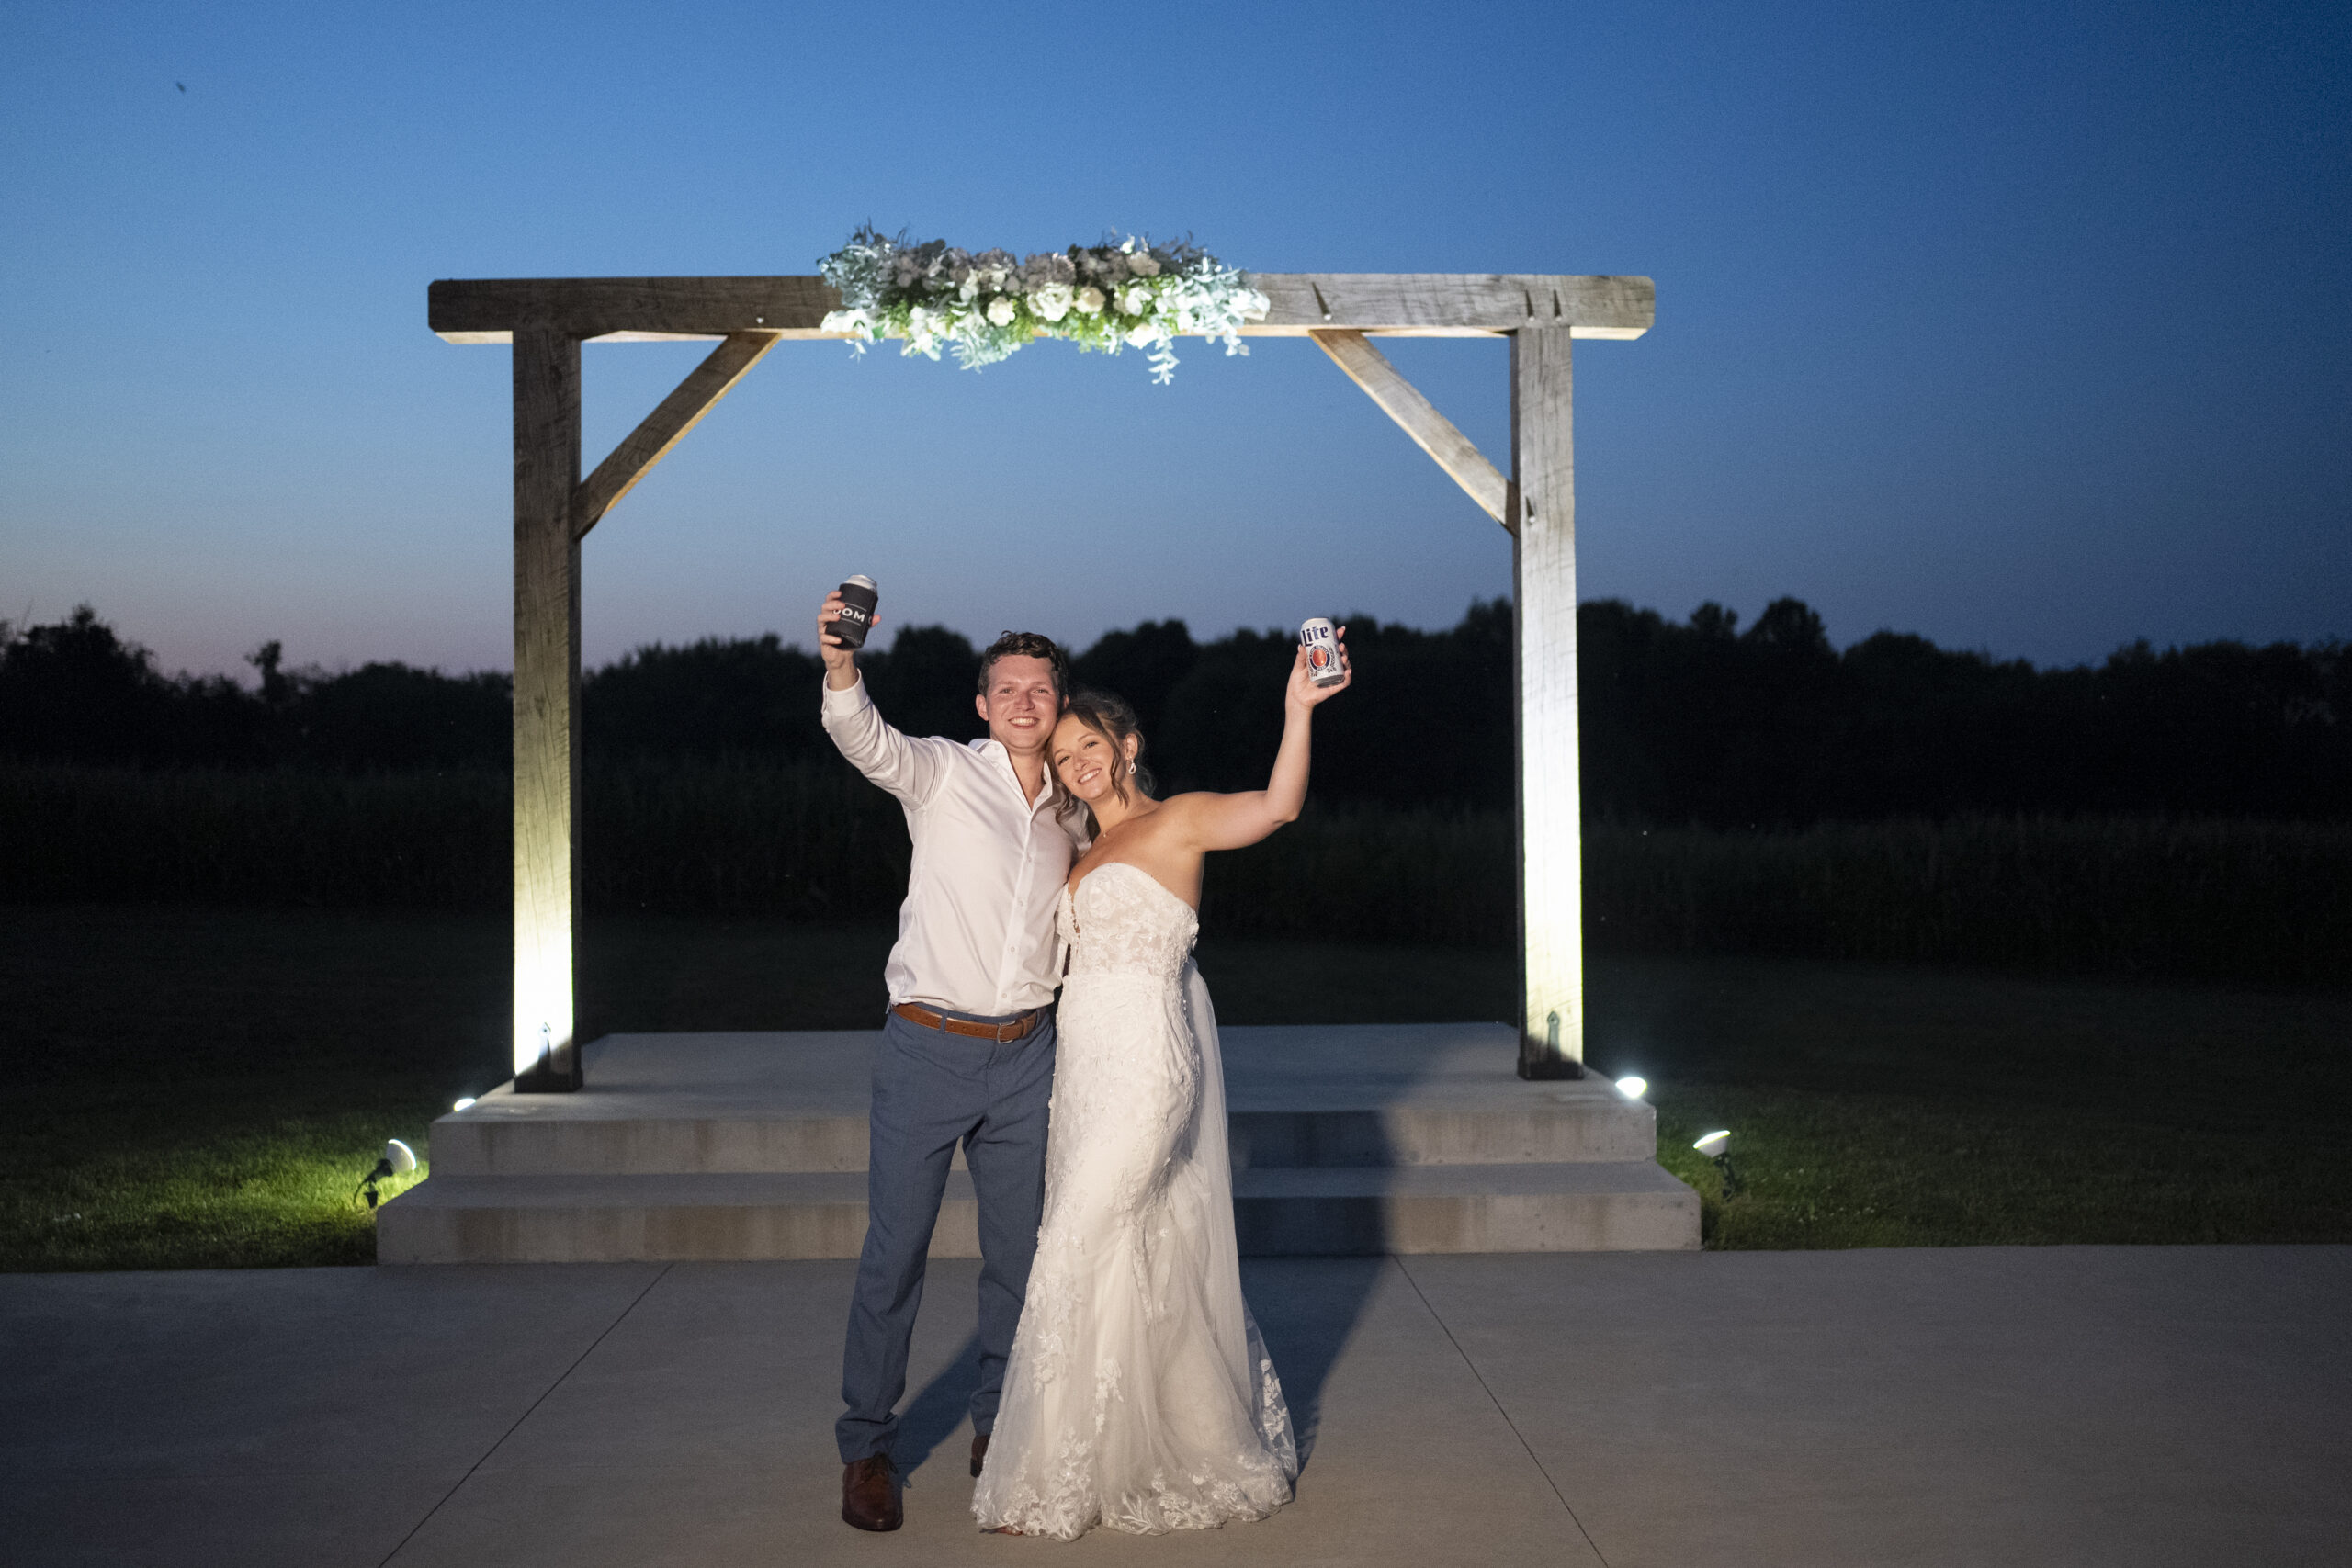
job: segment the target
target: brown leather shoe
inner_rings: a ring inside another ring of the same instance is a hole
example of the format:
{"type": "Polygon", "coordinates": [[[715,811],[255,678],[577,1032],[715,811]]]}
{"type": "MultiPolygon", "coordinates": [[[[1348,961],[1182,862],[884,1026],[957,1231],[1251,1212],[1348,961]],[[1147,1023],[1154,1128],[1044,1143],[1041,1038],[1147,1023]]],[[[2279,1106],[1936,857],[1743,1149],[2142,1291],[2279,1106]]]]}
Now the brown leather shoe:
{"type": "Polygon", "coordinates": [[[971,1474],[976,1480],[981,1475],[985,1458],[989,1443],[989,1434],[983,1433],[975,1435],[971,1448],[971,1474]]]}
{"type": "Polygon", "coordinates": [[[851,1526],[869,1531],[888,1531],[899,1529],[904,1520],[892,1459],[887,1454],[877,1454],[845,1465],[842,1517],[851,1526]]]}

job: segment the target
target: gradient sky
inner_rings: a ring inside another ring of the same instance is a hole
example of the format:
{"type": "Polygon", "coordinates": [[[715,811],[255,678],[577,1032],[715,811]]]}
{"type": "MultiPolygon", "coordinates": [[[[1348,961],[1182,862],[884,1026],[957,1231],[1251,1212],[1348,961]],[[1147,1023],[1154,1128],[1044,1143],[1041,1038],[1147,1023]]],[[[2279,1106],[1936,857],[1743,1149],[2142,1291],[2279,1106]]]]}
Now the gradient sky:
{"type": "MultiPolygon", "coordinates": [[[[0,618],[48,621],[85,600],[175,668],[221,671],[269,637],[298,664],[509,662],[508,352],[440,343],[424,327],[433,277],[808,272],[860,221],[1025,253],[1122,231],[1185,231],[1233,264],[1271,271],[1548,271],[1651,275],[1659,324],[1642,341],[1577,345],[1579,590],[1682,614],[1712,598],[1750,615],[1781,593],[1812,602],[1842,645],[1884,626],[2044,662],[2096,659],[2121,642],[2352,636],[2352,11],[2339,6],[1223,5],[1113,6],[0,6],[0,618]]],[[[1176,615],[1204,636],[1351,610],[1435,626],[1509,585],[1508,539],[1307,343],[1265,342],[1243,360],[1188,340],[1174,387],[1151,386],[1140,355],[1104,359],[1046,342],[982,374],[823,343],[780,346],[588,540],[584,639],[592,664],[647,640],[805,629],[816,597],[849,571],[880,580],[885,621],[1044,629],[1082,645],[1105,627],[1176,615]]],[[[1497,461],[1508,464],[1501,341],[1391,344],[1392,356],[1497,461]]],[[[589,466],[706,351],[700,345],[588,347],[589,466]]]]}

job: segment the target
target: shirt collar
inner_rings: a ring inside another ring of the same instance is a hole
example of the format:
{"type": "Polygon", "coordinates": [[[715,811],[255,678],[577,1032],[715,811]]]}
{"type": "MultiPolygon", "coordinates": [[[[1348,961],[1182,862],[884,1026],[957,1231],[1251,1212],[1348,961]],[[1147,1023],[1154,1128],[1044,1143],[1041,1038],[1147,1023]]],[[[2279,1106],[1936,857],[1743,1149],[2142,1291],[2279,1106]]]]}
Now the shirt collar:
{"type": "Polygon", "coordinates": [[[967,742],[968,749],[996,770],[1034,815],[1036,810],[1049,806],[1055,796],[1051,782],[1047,780],[1034,801],[1029,800],[1010,759],[1009,750],[992,737],[984,736],[967,742]]]}

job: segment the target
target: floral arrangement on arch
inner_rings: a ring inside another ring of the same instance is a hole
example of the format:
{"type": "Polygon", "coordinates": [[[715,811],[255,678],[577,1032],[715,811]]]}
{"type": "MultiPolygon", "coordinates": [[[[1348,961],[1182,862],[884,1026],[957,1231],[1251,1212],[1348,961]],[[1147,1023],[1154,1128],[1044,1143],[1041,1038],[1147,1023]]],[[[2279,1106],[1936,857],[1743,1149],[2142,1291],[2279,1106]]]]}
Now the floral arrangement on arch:
{"type": "Polygon", "coordinates": [[[841,294],[843,307],[823,318],[822,331],[851,333],[856,352],[884,334],[904,336],[903,353],[938,358],[944,346],[965,368],[974,368],[1003,359],[1039,336],[1065,337],[1085,350],[1117,354],[1124,345],[1147,349],[1153,379],[1163,385],[1173,379],[1175,336],[1194,332],[1223,342],[1227,355],[1248,354],[1238,329],[1266,313],[1268,302],[1243,274],[1185,241],[1155,244],[1140,235],[1017,259],[1001,248],[974,254],[936,240],[915,245],[882,235],[869,225],[855,231],[847,245],[820,261],[820,273],[841,294]]]}

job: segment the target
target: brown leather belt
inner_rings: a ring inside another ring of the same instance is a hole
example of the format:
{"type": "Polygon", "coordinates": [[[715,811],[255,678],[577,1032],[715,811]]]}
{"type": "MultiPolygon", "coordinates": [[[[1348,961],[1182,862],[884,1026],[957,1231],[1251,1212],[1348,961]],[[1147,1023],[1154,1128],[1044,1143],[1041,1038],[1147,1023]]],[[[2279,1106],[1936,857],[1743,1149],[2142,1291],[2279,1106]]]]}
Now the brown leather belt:
{"type": "Polygon", "coordinates": [[[1002,1023],[993,1024],[950,1018],[915,1003],[897,1004],[890,1010],[897,1016],[922,1026],[944,1031],[950,1033],[1003,1043],[1020,1040],[1033,1032],[1045,1015],[1046,1009],[1037,1009],[1002,1023]]]}

